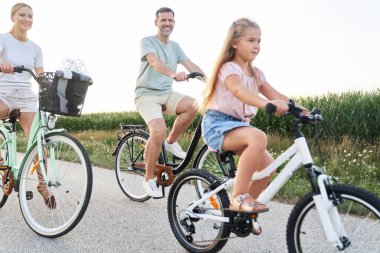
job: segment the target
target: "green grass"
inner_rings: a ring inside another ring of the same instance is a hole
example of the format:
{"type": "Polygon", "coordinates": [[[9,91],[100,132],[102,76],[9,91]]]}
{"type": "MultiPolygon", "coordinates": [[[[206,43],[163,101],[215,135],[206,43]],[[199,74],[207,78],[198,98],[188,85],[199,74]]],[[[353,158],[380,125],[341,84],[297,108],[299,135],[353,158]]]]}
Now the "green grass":
{"type": "MultiPolygon", "coordinates": [[[[359,186],[380,196],[380,89],[368,92],[349,92],[338,94],[329,94],[321,96],[301,98],[295,100],[308,108],[318,107],[322,112],[325,122],[316,131],[321,138],[319,146],[314,142],[310,143],[315,163],[325,167],[328,174],[339,177],[340,182],[359,186]]],[[[110,169],[114,169],[115,163],[115,157],[111,155],[115,149],[117,142],[116,136],[120,123],[137,124],[146,125],[138,112],[131,112],[103,113],[87,114],[80,117],[58,117],[57,127],[65,128],[70,133],[79,139],[88,152],[93,165],[110,169]]],[[[268,148],[275,157],[291,145],[293,139],[289,136],[290,130],[290,119],[265,115],[261,109],[251,123],[269,134],[268,148]]],[[[304,172],[301,168],[281,190],[277,197],[287,201],[293,201],[311,189],[304,172]]],[[[192,134],[201,116],[199,114],[193,122],[188,131],[182,137],[179,142],[184,149],[189,145],[192,134]]],[[[308,139],[312,140],[313,134],[313,127],[303,127],[303,131],[308,139]]],[[[173,124],[175,117],[169,115],[165,119],[169,129],[173,124]]],[[[21,145],[20,151],[25,150],[25,137],[18,140],[21,145]]]]}

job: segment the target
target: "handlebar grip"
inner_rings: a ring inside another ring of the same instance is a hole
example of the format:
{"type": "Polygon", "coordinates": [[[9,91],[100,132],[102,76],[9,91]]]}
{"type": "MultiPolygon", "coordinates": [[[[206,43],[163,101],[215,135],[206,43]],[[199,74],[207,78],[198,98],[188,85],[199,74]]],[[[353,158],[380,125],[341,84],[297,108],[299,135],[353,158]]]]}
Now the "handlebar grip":
{"type": "Polygon", "coordinates": [[[21,73],[25,70],[24,66],[17,66],[13,67],[13,72],[21,73]]]}
{"type": "Polygon", "coordinates": [[[194,78],[198,76],[203,77],[205,76],[201,73],[197,72],[193,72],[188,74],[187,75],[187,79],[192,78],[194,78]]]}
{"type": "Polygon", "coordinates": [[[275,105],[271,103],[267,103],[265,107],[265,111],[267,114],[271,114],[275,113],[277,108],[276,107],[275,105]]]}

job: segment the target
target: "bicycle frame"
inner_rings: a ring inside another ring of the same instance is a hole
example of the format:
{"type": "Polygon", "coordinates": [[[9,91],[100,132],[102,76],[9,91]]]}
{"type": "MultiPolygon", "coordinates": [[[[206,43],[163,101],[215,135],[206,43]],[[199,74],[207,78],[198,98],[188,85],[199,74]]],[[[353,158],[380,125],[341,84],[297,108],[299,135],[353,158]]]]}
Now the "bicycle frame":
{"type": "MultiPolygon", "coordinates": [[[[281,165],[287,163],[281,171],[271,182],[265,190],[260,195],[257,200],[264,204],[268,203],[278,192],[285,183],[290,179],[294,172],[300,168],[302,164],[307,171],[313,190],[314,194],[313,198],[323,226],[327,239],[335,244],[335,246],[342,248],[344,244],[338,239],[347,235],[342,226],[336,206],[330,201],[327,194],[326,185],[330,184],[331,177],[324,174],[320,174],[316,176],[316,171],[305,137],[300,136],[294,140],[294,144],[290,147],[268,166],[260,172],[254,173],[251,180],[258,180],[268,176],[277,169],[281,165]],[[335,224],[332,220],[337,221],[335,224]]],[[[186,212],[190,217],[211,220],[229,223],[231,217],[224,217],[207,214],[194,213],[193,209],[210,198],[218,192],[233,186],[234,178],[230,178],[210,192],[205,193],[203,197],[192,204],[186,209],[186,212]]]]}
{"type": "MultiPolygon", "coordinates": [[[[54,132],[64,132],[64,129],[58,129],[48,130],[47,123],[47,117],[45,112],[39,110],[36,114],[33,121],[31,128],[30,135],[28,141],[27,150],[26,154],[31,152],[30,147],[32,147],[35,142],[37,142],[38,152],[38,164],[44,179],[46,180],[46,175],[43,146],[45,140],[44,136],[49,133],[54,132]]],[[[17,138],[16,129],[12,129],[12,123],[8,122],[1,121],[0,128],[6,136],[6,140],[0,147],[1,149],[4,145],[8,145],[8,150],[9,160],[7,166],[9,166],[15,180],[14,185],[14,189],[17,193],[19,189],[19,184],[23,167],[25,163],[28,156],[26,155],[23,157],[20,167],[17,166],[17,138]]],[[[54,150],[53,148],[50,156],[55,157],[54,150]]],[[[48,183],[47,181],[44,183],[48,183]]]]}
{"type": "MultiPolygon", "coordinates": [[[[184,160],[177,164],[175,163],[170,163],[169,160],[165,146],[164,142],[161,148],[163,159],[162,158],[164,165],[166,165],[172,167],[172,172],[173,170],[174,175],[176,175],[180,173],[188,166],[191,161],[191,159],[195,152],[200,139],[201,139],[201,125],[202,117],[201,117],[198,122],[196,129],[192,138],[184,160]]],[[[125,136],[128,132],[133,134],[140,131],[149,134],[149,133],[144,130],[141,130],[132,128],[132,130],[128,131],[119,131],[119,133],[124,133],[125,136]]],[[[119,144],[113,154],[114,155],[116,154],[118,149],[119,149],[121,141],[124,139],[120,138],[119,144]]],[[[135,166],[134,169],[137,170],[146,171],[139,168],[141,167],[135,166]]],[[[138,155],[142,155],[143,151],[138,155]]],[[[136,156],[135,161],[138,160],[136,156]]],[[[132,165],[134,162],[133,160],[132,165]]]]}

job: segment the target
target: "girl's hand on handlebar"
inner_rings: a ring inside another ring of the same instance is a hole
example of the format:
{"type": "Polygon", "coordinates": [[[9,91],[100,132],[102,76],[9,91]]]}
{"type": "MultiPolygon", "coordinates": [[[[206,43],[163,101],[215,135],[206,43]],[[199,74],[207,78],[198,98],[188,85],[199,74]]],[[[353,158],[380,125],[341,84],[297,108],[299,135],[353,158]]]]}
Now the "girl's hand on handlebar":
{"type": "Polygon", "coordinates": [[[7,63],[2,63],[1,62],[0,67],[1,72],[6,73],[13,73],[13,66],[11,64],[7,63]]]}
{"type": "Polygon", "coordinates": [[[288,103],[282,100],[271,100],[270,103],[271,103],[275,106],[276,110],[275,113],[277,116],[281,116],[285,114],[287,111],[288,113],[289,108],[288,103]]]}

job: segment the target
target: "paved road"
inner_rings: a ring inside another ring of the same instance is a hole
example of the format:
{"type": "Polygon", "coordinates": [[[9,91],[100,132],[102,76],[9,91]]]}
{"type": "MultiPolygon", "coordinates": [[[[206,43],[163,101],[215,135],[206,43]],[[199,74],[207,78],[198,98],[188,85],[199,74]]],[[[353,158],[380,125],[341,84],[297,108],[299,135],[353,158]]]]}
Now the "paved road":
{"type": "MultiPolygon", "coordinates": [[[[0,211],[0,229],[1,235],[0,252],[56,253],[77,252],[174,252],[179,253],[186,252],[176,240],[170,228],[167,216],[166,199],[151,200],[141,203],[130,201],[120,190],[116,180],[114,171],[94,167],[94,182],[92,196],[88,209],[80,223],[67,235],[54,239],[43,238],[34,233],[27,225],[23,219],[16,194],[12,194],[5,205],[0,211]]],[[[260,219],[263,229],[263,234],[259,236],[251,235],[245,238],[238,238],[229,240],[221,252],[284,253],[286,249],[285,233],[287,218],[291,210],[291,206],[281,204],[269,203],[270,212],[261,215],[260,219]]]]}

